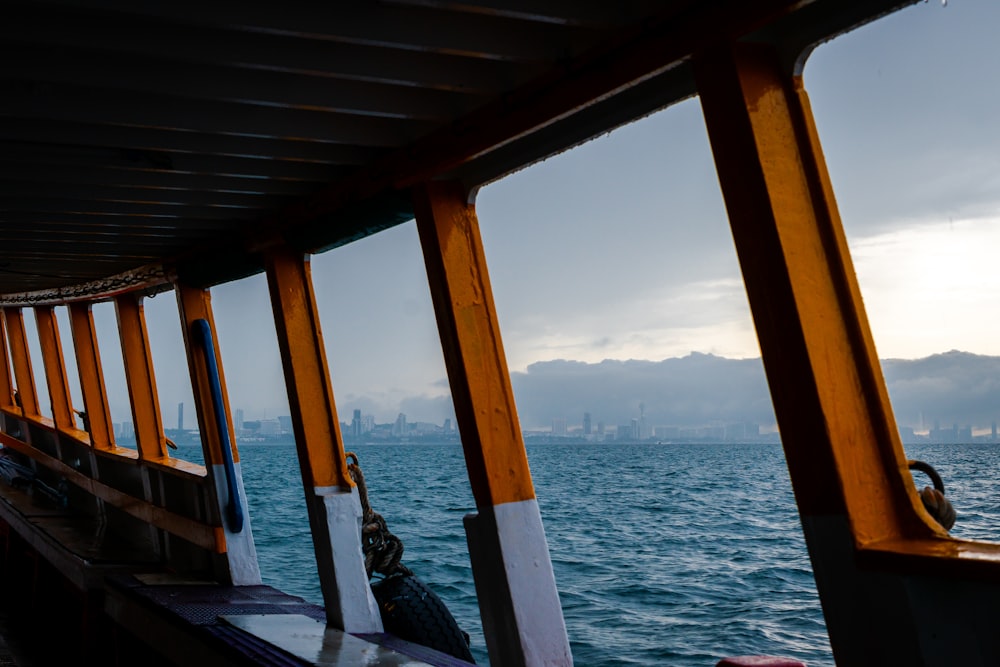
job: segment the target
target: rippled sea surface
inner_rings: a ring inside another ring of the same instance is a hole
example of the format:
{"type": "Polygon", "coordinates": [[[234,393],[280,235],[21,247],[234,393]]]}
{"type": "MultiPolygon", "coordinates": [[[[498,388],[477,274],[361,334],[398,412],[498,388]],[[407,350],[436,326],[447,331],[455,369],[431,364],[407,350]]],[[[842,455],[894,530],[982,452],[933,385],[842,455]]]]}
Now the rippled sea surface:
{"type": "MultiPolygon", "coordinates": [[[[799,659],[814,667],[833,663],[781,447],[774,445],[571,445],[529,446],[529,457],[576,665],[600,667],[643,665],[711,666],[726,655],[775,654],[799,659]]],[[[368,482],[372,504],[406,545],[404,562],[439,594],[471,638],[478,663],[488,664],[461,518],[474,507],[459,445],[364,445],[355,447],[368,482]]],[[[294,445],[242,444],[242,466],[250,504],[252,526],[265,582],[321,604],[294,445]]],[[[930,462],[942,475],[960,516],[952,535],[975,539],[997,539],[1000,446],[909,446],[907,455],[930,462]]]]}

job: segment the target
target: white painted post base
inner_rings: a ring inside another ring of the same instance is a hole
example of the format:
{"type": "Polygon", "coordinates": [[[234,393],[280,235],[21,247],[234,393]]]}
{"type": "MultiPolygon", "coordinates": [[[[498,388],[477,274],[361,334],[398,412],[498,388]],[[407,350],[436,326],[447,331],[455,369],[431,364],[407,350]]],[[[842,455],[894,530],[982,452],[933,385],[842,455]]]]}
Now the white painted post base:
{"type": "Polygon", "coordinates": [[[573,664],[567,635],[537,501],[533,500],[506,503],[468,515],[464,520],[477,593],[491,665],[495,667],[569,667],[573,664]]]}
{"type": "MultiPolygon", "coordinates": [[[[247,498],[243,483],[240,462],[234,463],[235,475],[244,522],[241,532],[237,533],[231,532],[228,522],[223,518],[222,524],[225,536],[227,551],[226,556],[231,584],[237,586],[261,585],[262,581],[251,528],[247,498]]],[[[225,467],[222,463],[212,466],[212,475],[220,514],[224,517],[228,496],[225,467]]]]}
{"type": "Polygon", "coordinates": [[[309,499],[314,544],[328,623],[349,633],[379,633],[383,631],[379,610],[371,590],[364,564],[361,541],[361,527],[362,511],[356,486],[348,492],[336,487],[317,487],[313,498],[309,499]]]}

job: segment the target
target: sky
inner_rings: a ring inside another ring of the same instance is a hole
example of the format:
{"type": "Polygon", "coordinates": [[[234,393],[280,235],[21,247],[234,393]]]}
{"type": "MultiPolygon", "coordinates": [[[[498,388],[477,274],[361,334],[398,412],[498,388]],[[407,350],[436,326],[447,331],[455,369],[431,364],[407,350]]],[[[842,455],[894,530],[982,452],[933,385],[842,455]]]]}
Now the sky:
{"type": "MultiPolygon", "coordinates": [[[[1000,1],[951,0],[923,2],[819,47],[808,60],[804,75],[880,358],[913,359],[953,349],[1000,356],[998,329],[1000,277],[992,257],[1000,244],[1000,48],[994,33],[1000,22],[1000,1]]],[[[484,187],[478,195],[477,208],[509,368],[517,373],[541,361],[663,360],[696,352],[752,359],[759,353],[698,100],[688,100],[484,187]]],[[[312,267],[337,407],[343,421],[356,407],[386,423],[402,411],[411,419],[438,422],[453,415],[415,225],[411,222],[313,258],[312,267]]],[[[252,419],[288,414],[265,278],[258,276],[213,288],[213,301],[232,407],[252,419]]],[[[175,301],[169,292],[145,301],[165,425],[175,427],[177,402],[187,402],[188,428],[194,425],[190,386],[185,368],[175,301]]],[[[124,397],[120,357],[113,345],[102,347],[110,396],[124,397]]],[[[114,339],[113,307],[101,304],[95,312],[100,331],[114,339]]],[[[129,420],[127,402],[111,405],[115,421],[129,420]]],[[[63,345],[70,350],[69,327],[62,315],[63,345]]]]}

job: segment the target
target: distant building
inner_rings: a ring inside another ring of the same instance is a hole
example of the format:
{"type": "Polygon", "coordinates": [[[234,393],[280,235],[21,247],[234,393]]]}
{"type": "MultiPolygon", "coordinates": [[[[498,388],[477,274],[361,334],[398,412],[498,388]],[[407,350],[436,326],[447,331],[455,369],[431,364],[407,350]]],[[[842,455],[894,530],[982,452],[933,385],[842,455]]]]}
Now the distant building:
{"type": "Polygon", "coordinates": [[[408,434],[407,419],[406,415],[403,413],[399,413],[392,429],[392,435],[398,437],[403,437],[408,434]]]}
{"type": "Polygon", "coordinates": [[[180,432],[184,430],[184,402],[179,402],[178,407],[177,428],[180,432]]]}
{"type": "Polygon", "coordinates": [[[416,422],[408,423],[408,430],[411,435],[419,436],[436,435],[440,434],[442,428],[436,424],[428,422],[421,422],[416,422]]]}
{"type": "Polygon", "coordinates": [[[361,410],[356,408],[353,412],[353,418],[350,427],[350,434],[355,438],[359,438],[362,433],[362,427],[361,410]]]}
{"type": "Polygon", "coordinates": [[[288,415],[282,415],[277,417],[280,427],[281,432],[286,433],[291,433],[293,429],[291,417],[288,415]]]}
{"type": "Polygon", "coordinates": [[[236,410],[235,423],[235,429],[238,431],[242,431],[244,427],[244,411],[241,407],[236,410]]]}
{"type": "Polygon", "coordinates": [[[566,419],[553,419],[552,424],[552,436],[566,436],[567,432],[566,419]]]}
{"type": "Polygon", "coordinates": [[[259,420],[259,434],[264,435],[278,435],[281,431],[281,425],[278,419],[267,419],[263,420],[259,420]]]}
{"type": "Polygon", "coordinates": [[[583,432],[586,437],[592,434],[591,415],[589,412],[585,412],[583,419],[583,432]]]}

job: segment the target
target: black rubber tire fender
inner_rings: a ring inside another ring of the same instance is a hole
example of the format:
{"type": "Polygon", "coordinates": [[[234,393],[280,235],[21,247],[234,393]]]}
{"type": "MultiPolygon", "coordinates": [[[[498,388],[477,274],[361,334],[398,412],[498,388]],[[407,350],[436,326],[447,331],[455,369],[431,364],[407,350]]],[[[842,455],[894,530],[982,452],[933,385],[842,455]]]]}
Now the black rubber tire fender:
{"type": "Polygon", "coordinates": [[[467,638],[444,603],[434,591],[412,574],[397,574],[372,584],[372,589],[377,602],[385,631],[405,640],[434,649],[471,663],[475,662],[470,651],[467,638]]]}

